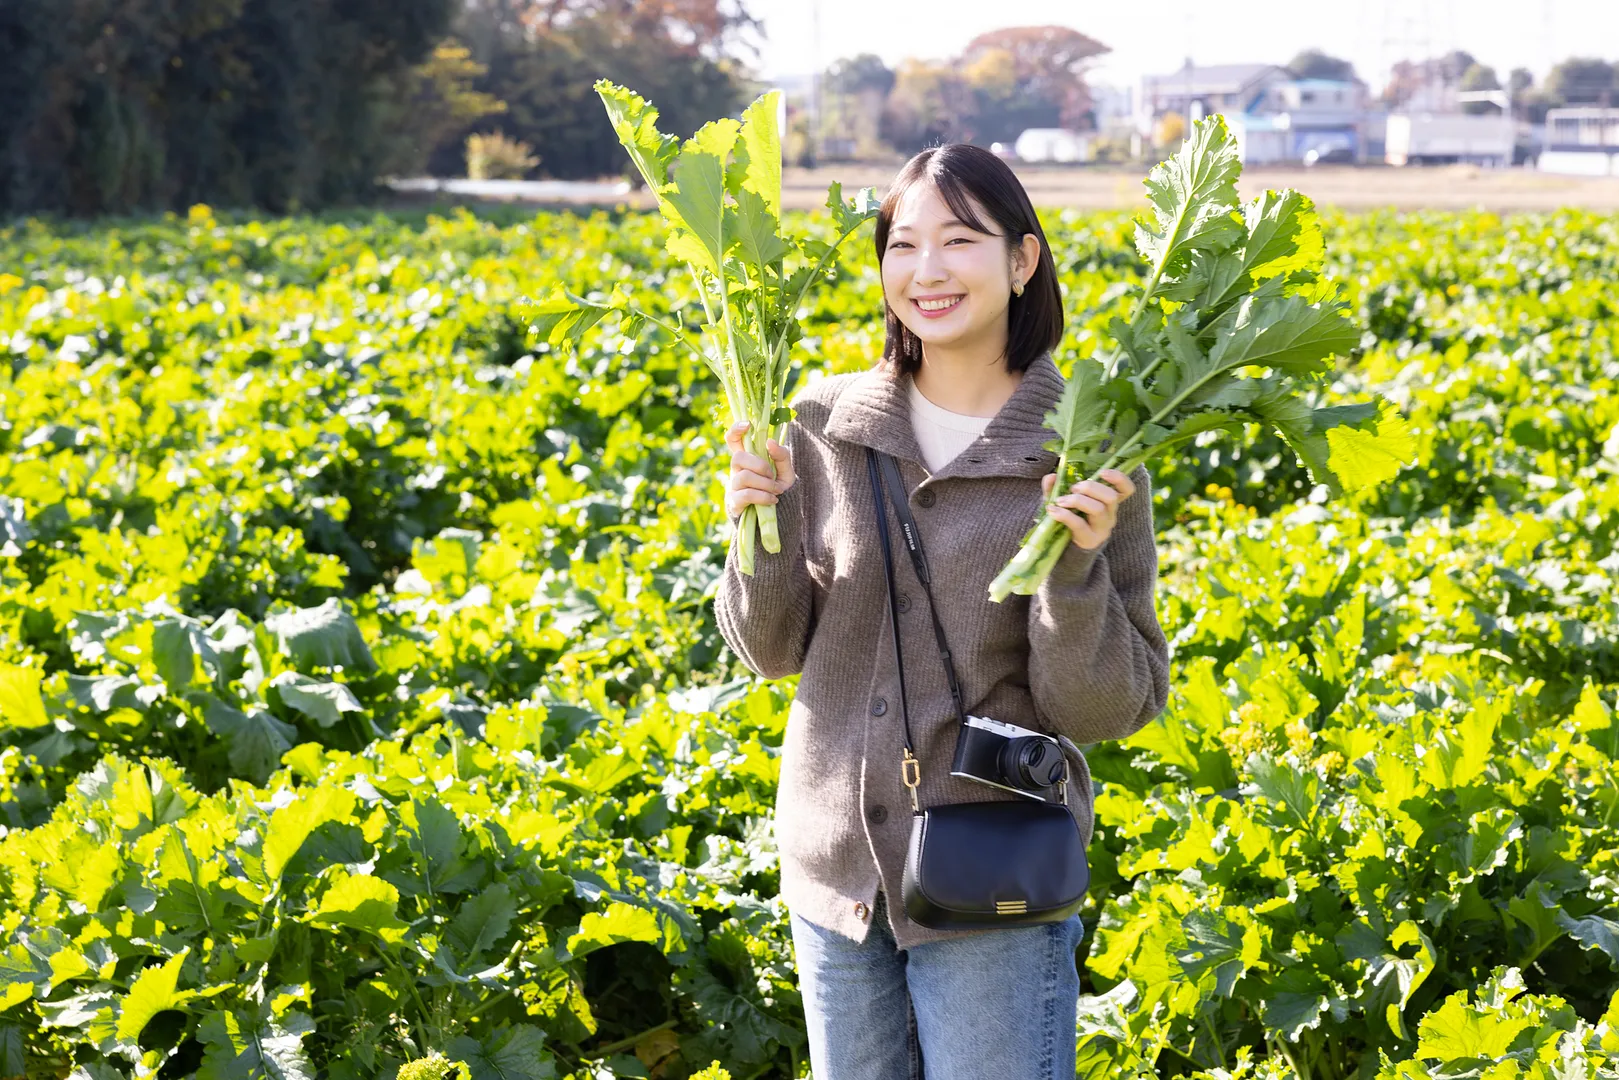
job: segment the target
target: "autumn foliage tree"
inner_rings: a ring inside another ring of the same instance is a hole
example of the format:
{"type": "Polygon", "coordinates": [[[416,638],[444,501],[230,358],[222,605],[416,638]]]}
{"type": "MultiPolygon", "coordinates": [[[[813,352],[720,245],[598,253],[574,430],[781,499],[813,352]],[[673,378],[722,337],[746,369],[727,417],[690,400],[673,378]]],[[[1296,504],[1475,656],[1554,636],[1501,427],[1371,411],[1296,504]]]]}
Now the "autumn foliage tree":
{"type": "MultiPolygon", "coordinates": [[[[734,55],[746,47],[745,35],[760,26],[740,5],[713,0],[469,0],[456,25],[456,36],[469,45],[474,59],[489,69],[476,88],[506,103],[505,111],[478,126],[530,144],[540,157],[542,173],[559,178],[586,178],[622,172],[630,168],[591,86],[605,76],[659,103],[661,129],[686,137],[715,116],[735,114],[757,90],[734,55]]],[[[433,160],[434,171],[446,173],[464,167],[459,145],[445,144],[433,160]]]]}
{"type": "Polygon", "coordinates": [[[1091,101],[1085,78],[1086,70],[1094,59],[1110,51],[1109,47],[1078,31],[1062,26],[1047,25],[1005,28],[981,34],[967,44],[961,59],[969,65],[987,54],[1002,53],[1010,59],[1014,94],[1026,103],[1042,105],[1056,111],[1056,125],[1077,130],[1087,126],[1091,101]]]}
{"type": "Polygon", "coordinates": [[[1030,127],[1064,127],[1081,131],[1090,127],[1091,98],[1084,78],[1091,61],[1111,50],[1105,45],[1077,31],[1061,26],[1008,27],[983,34],[970,41],[960,56],[944,61],[907,60],[900,65],[884,113],[883,134],[895,148],[907,153],[945,141],[1009,142],[1030,127]]]}

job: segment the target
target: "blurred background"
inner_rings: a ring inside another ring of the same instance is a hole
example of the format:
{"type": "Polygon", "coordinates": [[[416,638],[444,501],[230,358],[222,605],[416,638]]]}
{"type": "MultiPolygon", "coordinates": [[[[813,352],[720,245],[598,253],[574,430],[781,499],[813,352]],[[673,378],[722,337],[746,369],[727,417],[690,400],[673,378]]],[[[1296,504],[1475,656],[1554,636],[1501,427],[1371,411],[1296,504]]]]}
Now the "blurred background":
{"type": "MultiPolygon", "coordinates": [[[[1481,171],[1498,191],[1514,169],[1545,178],[1619,175],[1619,6],[1605,0],[1370,1],[1278,16],[1218,14],[1187,0],[1111,8],[1034,0],[968,6],[903,0],[116,0],[0,0],[0,214],[119,214],[207,204],[283,212],[432,192],[488,197],[608,201],[626,197],[628,165],[590,84],[604,74],[653,100],[667,129],[683,135],[774,87],[785,91],[788,180],[811,206],[824,198],[823,166],[852,182],[881,184],[907,155],[944,141],[966,140],[990,147],[1043,184],[1047,203],[1117,203],[1121,179],[1175,148],[1194,119],[1224,113],[1252,168],[1347,170],[1435,165],[1481,171]]],[[[1339,176],[1339,202],[1390,200],[1404,180],[1339,176]]],[[[1564,183],[1546,189],[1551,204],[1582,201],[1564,183]]],[[[1509,202],[1534,203],[1538,186],[1518,183],[1509,202]]],[[[1426,179],[1424,202],[1457,196],[1426,179]]],[[[1597,192],[1619,204],[1619,180],[1597,192]]]]}

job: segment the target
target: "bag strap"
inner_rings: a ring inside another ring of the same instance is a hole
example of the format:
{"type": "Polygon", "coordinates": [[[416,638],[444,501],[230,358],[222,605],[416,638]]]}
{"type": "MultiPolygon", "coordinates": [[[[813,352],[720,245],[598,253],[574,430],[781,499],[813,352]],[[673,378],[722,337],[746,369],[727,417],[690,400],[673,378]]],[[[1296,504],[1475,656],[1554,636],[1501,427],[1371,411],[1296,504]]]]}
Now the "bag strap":
{"type": "MultiPolygon", "coordinates": [[[[905,746],[902,777],[911,794],[913,812],[920,812],[917,793],[920,777],[909,720],[899,625],[899,615],[889,529],[881,491],[887,486],[888,500],[896,514],[918,578],[924,589],[937,642],[959,723],[965,726],[967,717],[960,685],[942,624],[939,620],[931,588],[931,577],[919,530],[909,509],[905,486],[895,458],[889,454],[880,454],[867,446],[868,473],[873,493],[875,514],[883,551],[885,579],[888,593],[896,669],[900,686],[900,706],[905,746]]],[[[1064,777],[1059,787],[1058,802],[1065,805],[1069,769],[1065,754],[1064,777]]]]}
{"type": "MultiPolygon", "coordinates": [[[[966,723],[966,713],[960,684],[942,624],[939,620],[931,587],[931,575],[923,548],[921,536],[909,507],[906,489],[895,458],[889,454],[878,455],[868,447],[868,455],[878,458],[887,487],[889,500],[901,525],[901,530],[916,573],[925,593],[938,647],[958,719],[962,724],[966,723]]],[[[885,520],[882,531],[887,545],[885,520]]],[[[898,638],[896,618],[896,643],[898,638]]]]}

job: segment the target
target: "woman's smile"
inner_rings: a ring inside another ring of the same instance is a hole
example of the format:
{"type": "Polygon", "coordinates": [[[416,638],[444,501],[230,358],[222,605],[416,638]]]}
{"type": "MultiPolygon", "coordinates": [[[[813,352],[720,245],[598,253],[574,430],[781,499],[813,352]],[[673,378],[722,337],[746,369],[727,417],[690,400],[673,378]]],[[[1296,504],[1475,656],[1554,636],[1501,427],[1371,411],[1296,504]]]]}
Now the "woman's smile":
{"type": "Polygon", "coordinates": [[[921,315],[927,318],[938,318],[956,309],[965,298],[964,293],[953,296],[941,298],[913,299],[913,304],[921,315]]]}

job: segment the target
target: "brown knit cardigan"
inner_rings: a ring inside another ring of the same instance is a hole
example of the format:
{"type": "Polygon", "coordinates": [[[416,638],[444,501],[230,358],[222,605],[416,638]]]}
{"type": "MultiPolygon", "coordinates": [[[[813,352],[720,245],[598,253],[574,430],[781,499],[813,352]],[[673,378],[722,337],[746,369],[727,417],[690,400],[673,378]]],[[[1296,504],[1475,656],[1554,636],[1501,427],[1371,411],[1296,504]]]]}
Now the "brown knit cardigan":
{"type": "MultiPolygon", "coordinates": [[[[904,947],[965,933],[930,930],[908,921],[898,901],[912,815],[900,774],[903,742],[886,588],[865,455],[867,445],[897,457],[932,569],[934,594],[970,713],[1068,736],[1078,745],[1127,737],[1162,710],[1167,697],[1167,646],[1153,606],[1157,567],[1149,479],[1143,467],[1131,474],[1137,492],[1121,503],[1113,535],[1096,553],[1071,544],[1037,594],[990,602],[986,587],[1019,546],[1042,504],[1041,477],[1056,469],[1042,420],[1061,392],[1062,378],[1048,354],[1033,363],[981,436],[937,473],[928,473],[915,439],[907,393],[910,377],[873,370],[821,379],[800,393],[785,437],[799,479],[777,502],[782,551],[773,555],[758,549],[754,576],[740,574],[732,546],[714,604],[720,633],[751,670],[769,679],[802,672],[786,726],[774,826],[781,859],[782,894],[789,908],[812,923],[863,941],[879,887],[893,902],[887,906],[897,944],[904,947]]],[[[1020,798],[949,774],[958,726],[922,592],[889,509],[912,732],[921,767],[921,804],[1020,798]]],[[[1068,798],[1088,845],[1094,830],[1089,767],[1076,749],[1068,798]]]]}

